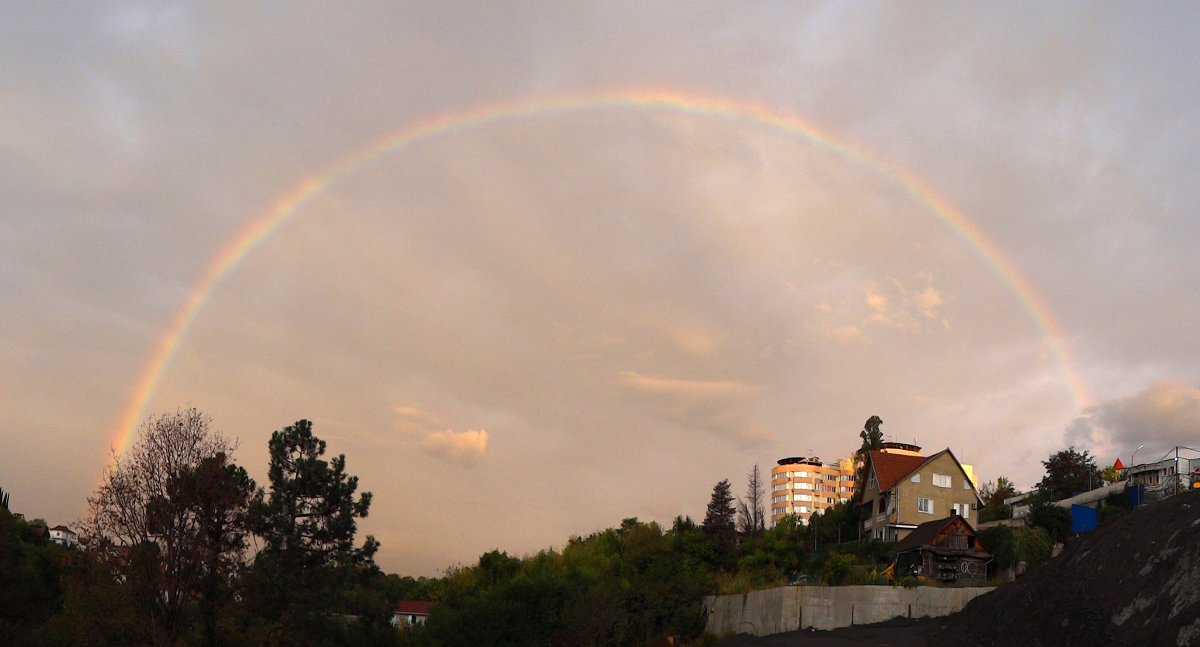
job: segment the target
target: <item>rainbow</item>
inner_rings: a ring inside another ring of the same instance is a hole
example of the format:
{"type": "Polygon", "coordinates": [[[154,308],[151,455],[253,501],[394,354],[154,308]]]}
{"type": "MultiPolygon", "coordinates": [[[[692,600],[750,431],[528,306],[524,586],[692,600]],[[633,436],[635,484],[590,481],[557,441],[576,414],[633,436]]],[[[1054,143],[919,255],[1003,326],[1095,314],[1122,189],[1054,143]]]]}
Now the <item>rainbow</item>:
{"type": "Polygon", "coordinates": [[[541,97],[489,104],[412,123],[342,157],[311,178],[307,178],[251,220],[216,254],[158,339],[114,430],[112,446],[117,455],[125,451],[149,402],[198,313],[225,277],[307,204],[333,184],[378,157],[422,141],[475,128],[494,122],[575,110],[605,108],[629,108],[752,121],[807,140],[897,181],[914,199],[925,206],[985,260],[1021,302],[1036,325],[1045,333],[1049,348],[1062,370],[1075,403],[1081,410],[1092,400],[1067,350],[1060,327],[1042,297],[981,229],[921,179],[884,161],[850,141],[820,129],[792,114],[759,103],[664,90],[625,89],[602,92],[541,97]]]}

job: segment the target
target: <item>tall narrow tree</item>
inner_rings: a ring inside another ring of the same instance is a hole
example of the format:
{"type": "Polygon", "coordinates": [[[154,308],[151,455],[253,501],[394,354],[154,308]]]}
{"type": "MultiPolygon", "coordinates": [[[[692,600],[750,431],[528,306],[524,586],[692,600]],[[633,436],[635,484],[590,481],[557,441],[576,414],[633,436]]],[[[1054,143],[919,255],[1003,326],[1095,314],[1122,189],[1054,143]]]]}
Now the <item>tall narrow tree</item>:
{"type": "Polygon", "coordinates": [[[217,633],[218,612],[231,597],[230,579],[241,565],[246,547],[248,506],[255,491],[255,484],[242,467],[230,463],[225,453],[203,459],[194,469],[187,469],[168,483],[167,497],[152,502],[150,510],[180,508],[192,516],[196,533],[191,539],[192,547],[189,551],[195,561],[198,602],[205,644],[213,646],[226,642],[217,633]]]}
{"type": "Polygon", "coordinates": [[[747,492],[744,499],[739,499],[737,503],[738,515],[738,530],[742,535],[752,538],[759,538],[765,531],[765,501],[766,497],[765,488],[761,478],[759,466],[755,464],[747,477],[747,492]]]}
{"type": "Polygon", "coordinates": [[[701,528],[705,534],[716,540],[718,546],[725,548],[732,548],[735,542],[736,532],[734,499],[729,481],[725,479],[717,483],[714,487],[701,528]]]}
{"type": "Polygon", "coordinates": [[[880,428],[884,421],[878,416],[873,414],[864,424],[864,428],[859,434],[862,441],[860,448],[855,452],[856,476],[856,484],[853,498],[855,502],[861,501],[867,478],[867,464],[871,451],[882,449],[883,443],[883,435],[880,428]]]}

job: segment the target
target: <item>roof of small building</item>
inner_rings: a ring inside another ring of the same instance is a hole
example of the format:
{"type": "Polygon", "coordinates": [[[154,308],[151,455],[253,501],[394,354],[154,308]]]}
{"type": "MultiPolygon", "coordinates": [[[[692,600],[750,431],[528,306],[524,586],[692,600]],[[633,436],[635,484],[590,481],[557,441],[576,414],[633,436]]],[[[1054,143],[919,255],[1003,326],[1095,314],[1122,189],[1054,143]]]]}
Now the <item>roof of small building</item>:
{"type": "Polygon", "coordinates": [[[921,524],[911,531],[906,537],[895,544],[889,552],[893,555],[912,550],[918,549],[924,546],[934,545],[937,537],[951,525],[956,523],[964,525],[972,537],[976,534],[974,528],[964,519],[956,514],[948,517],[927,522],[921,524]]]}
{"type": "Polygon", "coordinates": [[[397,602],[395,612],[400,614],[423,615],[429,615],[432,603],[428,601],[414,600],[402,600],[397,602]]]}
{"type": "Polygon", "coordinates": [[[51,528],[52,531],[73,532],[67,526],[63,525],[59,525],[51,528]]]}

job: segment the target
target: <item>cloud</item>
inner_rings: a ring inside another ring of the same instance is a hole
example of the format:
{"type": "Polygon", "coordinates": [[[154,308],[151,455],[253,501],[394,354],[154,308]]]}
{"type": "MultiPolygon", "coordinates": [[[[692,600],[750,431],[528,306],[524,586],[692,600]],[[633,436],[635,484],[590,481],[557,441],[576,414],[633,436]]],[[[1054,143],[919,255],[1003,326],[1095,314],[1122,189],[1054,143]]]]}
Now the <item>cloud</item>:
{"type": "Polygon", "coordinates": [[[771,428],[756,419],[750,409],[764,391],[764,387],[733,380],[716,381],[647,376],[633,371],[623,371],[616,376],[618,385],[649,401],[661,417],[686,429],[701,429],[748,447],[774,440],[775,435],[771,428]]]}
{"type": "Polygon", "coordinates": [[[1066,442],[1093,450],[1107,461],[1110,454],[1128,457],[1137,446],[1145,445],[1143,456],[1150,458],[1179,446],[1200,446],[1200,388],[1186,382],[1174,380],[1159,380],[1136,394],[1105,401],[1087,408],[1082,416],[1072,421],[1066,430],[1066,442]]]}
{"type": "Polygon", "coordinates": [[[466,467],[477,464],[486,456],[488,437],[486,430],[468,430],[457,432],[449,428],[443,428],[446,423],[444,419],[421,408],[409,405],[394,405],[391,410],[399,417],[393,423],[397,430],[411,437],[418,438],[417,446],[422,453],[434,458],[466,467]]]}
{"type": "Polygon", "coordinates": [[[866,304],[875,312],[880,315],[886,315],[888,308],[888,297],[878,292],[868,291],[865,297],[866,304]]]}
{"type": "Polygon", "coordinates": [[[930,285],[914,296],[914,302],[919,312],[927,318],[936,319],[941,318],[937,310],[943,303],[940,293],[937,289],[930,285]]]}
{"type": "Polygon", "coordinates": [[[447,425],[445,420],[418,407],[405,405],[397,405],[392,408],[397,417],[392,423],[396,430],[409,436],[424,437],[433,431],[439,430],[447,425]]]}
{"type": "Polygon", "coordinates": [[[722,400],[749,397],[761,391],[760,387],[736,381],[709,381],[647,376],[631,371],[624,371],[618,374],[617,382],[622,386],[642,394],[661,396],[698,401],[722,400]]]}
{"type": "Polygon", "coordinates": [[[477,464],[486,456],[488,439],[488,434],[486,430],[469,430],[458,432],[449,429],[442,431],[430,433],[418,445],[422,452],[432,457],[463,466],[471,466],[477,464]]]}

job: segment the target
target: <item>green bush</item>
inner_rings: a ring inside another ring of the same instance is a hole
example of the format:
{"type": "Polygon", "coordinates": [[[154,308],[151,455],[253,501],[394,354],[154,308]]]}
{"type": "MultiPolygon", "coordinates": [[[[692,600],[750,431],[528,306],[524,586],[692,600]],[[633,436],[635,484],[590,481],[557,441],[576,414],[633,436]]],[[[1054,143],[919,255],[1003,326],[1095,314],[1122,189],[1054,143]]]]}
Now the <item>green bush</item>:
{"type": "Polygon", "coordinates": [[[1041,528],[1045,530],[1054,543],[1062,543],[1071,534],[1071,524],[1072,520],[1070,510],[1053,504],[1047,501],[1039,501],[1031,506],[1029,517],[1030,526],[1041,528]]]}
{"type": "Polygon", "coordinates": [[[857,565],[853,556],[841,553],[834,553],[829,555],[825,561],[821,571],[821,579],[827,584],[833,586],[838,586],[846,582],[854,572],[857,565]]]}
{"type": "Polygon", "coordinates": [[[908,576],[903,576],[896,579],[893,584],[905,588],[915,588],[921,584],[920,580],[916,576],[906,575],[908,576]]]}
{"type": "Polygon", "coordinates": [[[1023,561],[1030,565],[1038,564],[1049,557],[1052,547],[1048,534],[1041,528],[998,526],[981,531],[978,536],[993,557],[995,568],[1002,569],[1014,566],[1023,561]]]}

